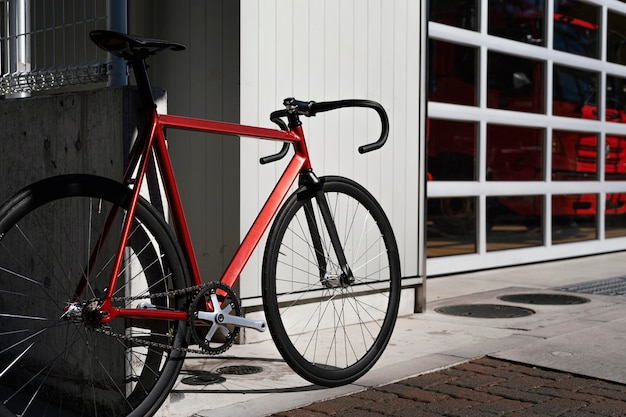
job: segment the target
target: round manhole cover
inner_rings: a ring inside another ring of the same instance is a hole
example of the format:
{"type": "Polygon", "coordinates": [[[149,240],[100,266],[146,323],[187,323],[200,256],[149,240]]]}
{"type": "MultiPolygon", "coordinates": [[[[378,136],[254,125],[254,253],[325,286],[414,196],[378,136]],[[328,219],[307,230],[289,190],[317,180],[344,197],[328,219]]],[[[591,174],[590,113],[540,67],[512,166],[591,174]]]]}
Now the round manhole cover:
{"type": "Polygon", "coordinates": [[[227,380],[221,376],[214,373],[203,371],[196,371],[192,376],[186,377],[181,380],[183,384],[195,386],[200,386],[216,384],[225,382],[227,380]]]}
{"type": "Polygon", "coordinates": [[[258,366],[242,365],[236,365],[234,366],[227,366],[219,368],[214,372],[220,375],[250,375],[259,373],[263,371],[263,368],[258,366]]]}
{"type": "Polygon", "coordinates": [[[524,304],[545,305],[570,305],[581,304],[589,302],[589,299],[581,297],[563,294],[535,293],[530,293],[526,294],[517,294],[505,295],[498,298],[504,301],[524,304]]]}
{"type": "Polygon", "coordinates": [[[496,304],[467,304],[465,305],[457,305],[441,307],[434,310],[440,313],[449,315],[478,318],[516,318],[531,315],[535,313],[533,310],[521,307],[496,304]]]}

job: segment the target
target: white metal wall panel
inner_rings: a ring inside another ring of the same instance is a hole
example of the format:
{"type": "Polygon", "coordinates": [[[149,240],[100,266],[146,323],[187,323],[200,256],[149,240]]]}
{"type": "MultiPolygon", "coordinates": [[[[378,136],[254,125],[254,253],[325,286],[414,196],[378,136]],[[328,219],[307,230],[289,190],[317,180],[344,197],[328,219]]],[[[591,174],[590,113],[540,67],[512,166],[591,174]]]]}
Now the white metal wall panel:
{"type": "MultiPolygon", "coordinates": [[[[357,154],[357,146],[377,139],[379,123],[376,113],[364,109],[336,111],[305,120],[304,125],[315,170],[318,175],[337,174],[352,178],[366,186],[382,204],[394,227],[401,253],[402,276],[417,276],[420,259],[418,213],[419,180],[418,167],[420,124],[420,2],[405,0],[336,1],[241,0],[241,123],[274,127],[268,118],[270,112],[281,107],[283,98],[293,96],[299,99],[321,101],[354,98],[372,99],[380,102],[389,113],[391,128],[389,143],[380,150],[364,155],[357,154]]],[[[277,151],[279,144],[241,139],[241,232],[243,238],[285,165],[286,161],[263,166],[258,163],[258,158],[277,151]]],[[[243,274],[240,291],[243,298],[260,296],[259,278],[262,260],[262,247],[257,250],[243,274]]]]}

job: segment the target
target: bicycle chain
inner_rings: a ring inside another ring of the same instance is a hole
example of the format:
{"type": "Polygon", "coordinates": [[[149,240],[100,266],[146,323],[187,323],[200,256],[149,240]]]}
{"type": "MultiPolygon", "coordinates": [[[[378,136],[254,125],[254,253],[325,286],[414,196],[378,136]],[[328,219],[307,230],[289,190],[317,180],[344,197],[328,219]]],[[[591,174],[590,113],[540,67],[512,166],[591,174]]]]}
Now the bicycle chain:
{"type": "Polygon", "coordinates": [[[176,347],[169,345],[161,343],[156,342],[148,341],[130,336],[117,333],[110,330],[99,328],[92,328],[91,330],[98,333],[136,344],[140,346],[144,346],[157,348],[170,351],[174,351],[206,355],[210,355],[210,353],[201,349],[196,349],[188,347],[185,348],[181,347],[176,347]]]}
{"type": "Polygon", "coordinates": [[[207,282],[199,285],[173,290],[152,294],[134,296],[124,297],[111,297],[111,301],[115,302],[134,301],[143,299],[160,298],[172,296],[176,296],[183,295],[199,291],[207,286],[211,285],[211,282],[207,282]]]}
{"type": "MultiPolygon", "coordinates": [[[[218,351],[211,352],[201,349],[196,349],[188,347],[176,347],[162,343],[150,341],[114,332],[106,329],[93,327],[92,331],[142,346],[148,346],[165,350],[207,355],[216,355],[224,352],[218,351]]],[[[135,296],[123,297],[111,297],[111,302],[122,302],[135,301],[145,299],[159,298],[184,295],[198,292],[212,283],[208,282],[198,285],[159,293],[135,296]]]]}

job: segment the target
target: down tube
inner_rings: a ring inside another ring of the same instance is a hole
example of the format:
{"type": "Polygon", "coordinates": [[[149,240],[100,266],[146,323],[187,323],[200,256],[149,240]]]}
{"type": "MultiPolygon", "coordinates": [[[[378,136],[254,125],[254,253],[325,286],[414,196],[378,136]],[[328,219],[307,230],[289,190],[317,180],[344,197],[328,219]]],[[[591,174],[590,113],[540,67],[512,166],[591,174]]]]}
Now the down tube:
{"type": "Polygon", "coordinates": [[[220,281],[231,287],[235,284],[243,268],[249,259],[252,253],[258,244],[263,234],[268,227],[305,163],[307,159],[297,154],[294,155],[286,169],[261,210],[224,273],[220,281]]]}

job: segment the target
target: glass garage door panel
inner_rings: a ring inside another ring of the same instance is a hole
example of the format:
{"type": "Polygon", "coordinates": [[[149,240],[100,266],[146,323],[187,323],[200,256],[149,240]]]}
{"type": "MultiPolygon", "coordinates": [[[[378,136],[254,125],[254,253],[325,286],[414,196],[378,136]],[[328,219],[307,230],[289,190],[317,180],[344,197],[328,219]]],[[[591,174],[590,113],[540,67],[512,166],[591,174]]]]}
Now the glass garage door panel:
{"type": "Polygon", "coordinates": [[[428,76],[429,100],[433,101],[470,106],[477,106],[478,84],[477,80],[478,72],[478,48],[443,41],[431,40],[429,44],[429,59],[428,76]]]}
{"type": "Polygon", "coordinates": [[[478,21],[476,15],[479,5],[478,0],[456,1],[451,1],[431,0],[429,3],[429,21],[445,24],[451,26],[475,31],[478,30],[478,21]]]}
{"type": "Polygon", "coordinates": [[[505,125],[488,124],[487,129],[487,145],[486,149],[487,181],[535,181],[543,179],[543,151],[544,129],[505,125]]]}
{"type": "Polygon", "coordinates": [[[495,36],[540,46],[545,46],[545,2],[541,0],[527,0],[514,2],[508,1],[488,1],[488,33],[495,36]]]}
{"type": "Polygon", "coordinates": [[[544,98],[544,63],[540,61],[498,52],[489,51],[487,61],[487,107],[495,109],[508,110],[520,112],[543,113],[545,109],[544,98]]]}
{"type": "Polygon", "coordinates": [[[477,179],[476,175],[477,123],[445,120],[431,119],[429,123],[428,152],[428,172],[430,181],[473,181],[477,179]]]}
{"type": "Polygon", "coordinates": [[[555,1],[554,8],[554,29],[553,38],[554,42],[553,49],[586,57],[599,58],[599,44],[598,29],[600,13],[600,7],[583,2],[574,0],[566,1],[555,1]]]}
{"type": "Polygon", "coordinates": [[[431,1],[430,50],[429,59],[428,209],[427,256],[433,258],[428,270],[454,272],[514,264],[521,259],[528,262],[620,250],[626,247],[626,16],[626,1],[615,2],[536,0],[469,2],[431,1]]]}
{"type": "Polygon", "coordinates": [[[552,135],[552,181],[589,181],[598,179],[597,167],[598,157],[598,135],[593,133],[558,130],[553,130],[552,135]]]}
{"type": "Polygon", "coordinates": [[[541,246],[544,244],[543,237],[543,196],[531,195],[529,196],[499,196],[487,197],[486,201],[487,227],[486,237],[487,245],[487,251],[493,251],[541,246]]]}
{"type": "Polygon", "coordinates": [[[554,65],[553,70],[553,80],[552,111],[555,116],[571,117],[580,119],[599,120],[597,109],[598,73],[568,66],[558,65],[554,65]]]}
{"type": "Polygon", "coordinates": [[[477,201],[476,197],[459,196],[455,197],[435,198],[428,198],[427,231],[427,257],[436,257],[476,253],[477,248],[476,241],[476,209],[477,201]]]}
{"type": "Polygon", "coordinates": [[[605,211],[605,237],[607,238],[626,237],[626,207],[622,199],[626,194],[607,194],[607,207],[605,211]],[[609,201],[617,201],[614,208],[609,208],[609,201]]]}
{"type": "Polygon", "coordinates": [[[597,239],[596,215],[598,196],[597,194],[568,194],[566,195],[556,195],[552,196],[552,240],[553,244],[558,244],[585,241],[597,239]]]}

